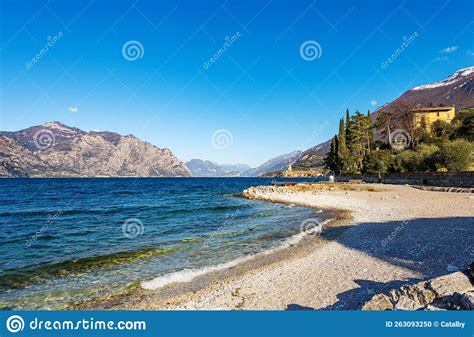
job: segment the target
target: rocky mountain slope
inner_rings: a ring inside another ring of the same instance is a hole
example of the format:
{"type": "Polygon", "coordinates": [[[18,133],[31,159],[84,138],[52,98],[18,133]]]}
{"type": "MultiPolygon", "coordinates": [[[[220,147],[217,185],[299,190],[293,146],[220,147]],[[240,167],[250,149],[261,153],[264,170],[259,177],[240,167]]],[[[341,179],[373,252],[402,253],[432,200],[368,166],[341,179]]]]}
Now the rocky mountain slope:
{"type": "Polygon", "coordinates": [[[324,166],[324,159],[326,155],[330,148],[331,139],[325,142],[317,145],[305,151],[299,156],[298,160],[295,161],[293,165],[296,168],[309,168],[320,167],[324,166]]]}
{"type": "Polygon", "coordinates": [[[287,169],[289,165],[294,163],[300,156],[302,152],[300,151],[295,151],[290,153],[278,156],[267,161],[261,165],[257,167],[244,172],[243,175],[248,176],[261,176],[267,173],[279,171],[287,169]]]}
{"type": "Polygon", "coordinates": [[[399,113],[400,107],[427,107],[428,105],[437,106],[442,105],[446,106],[455,105],[457,110],[474,106],[474,66],[461,69],[441,81],[415,87],[403,93],[400,97],[389,103],[377,109],[377,111],[384,111],[396,114],[399,113]]]}
{"type": "Polygon", "coordinates": [[[168,149],[160,149],[151,144],[140,140],[132,135],[123,136],[112,132],[88,132],[56,122],[52,122],[14,132],[0,132],[0,176],[7,177],[147,177],[174,176],[190,176],[192,172],[168,149]]]}
{"type": "Polygon", "coordinates": [[[217,177],[236,176],[240,176],[244,172],[250,169],[249,165],[243,164],[230,164],[220,165],[214,162],[206,160],[197,159],[193,159],[185,163],[186,165],[191,172],[194,177],[217,177]]]}

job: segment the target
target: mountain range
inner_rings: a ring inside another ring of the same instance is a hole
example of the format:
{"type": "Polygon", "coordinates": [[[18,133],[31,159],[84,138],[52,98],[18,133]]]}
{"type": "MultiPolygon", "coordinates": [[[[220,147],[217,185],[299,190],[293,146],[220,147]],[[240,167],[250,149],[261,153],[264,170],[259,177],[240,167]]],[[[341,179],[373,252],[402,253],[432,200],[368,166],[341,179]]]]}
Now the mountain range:
{"type": "Polygon", "coordinates": [[[250,166],[243,164],[228,164],[220,165],[214,162],[207,160],[193,159],[185,163],[188,168],[191,172],[193,177],[222,177],[243,176],[246,171],[250,170],[250,166]]]}
{"type": "Polygon", "coordinates": [[[474,106],[474,66],[461,69],[444,79],[436,82],[415,87],[405,92],[398,98],[393,101],[378,108],[375,112],[375,116],[378,111],[383,111],[395,114],[399,113],[398,106],[406,106],[415,108],[420,107],[425,107],[429,105],[436,106],[448,106],[455,105],[457,110],[474,106]]]}
{"type": "Polygon", "coordinates": [[[14,132],[0,132],[0,176],[5,177],[150,177],[173,176],[191,176],[189,169],[168,149],[161,149],[132,135],[123,136],[113,132],[88,132],[56,122],[52,122],[14,132]]]}
{"type": "MultiPolygon", "coordinates": [[[[227,176],[260,176],[273,172],[285,170],[291,165],[295,168],[312,168],[322,166],[324,158],[330,146],[330,140],[323,142],[304,151],[295,151],[272,158],[256,168],[251,168],[246,164],[222,165],[207,160],[193,159],[184,164],[168,149],[161,149],[132,135],[123,136],[113,132],[88,132],[56,122],[52,122],[14,132],[0,131],[0,177],[150,177],[175,176],[184,177],[193,176],[204,177],[227,176]]],[[[375,121],[378,112],[383,111],[397,115],[405,108],[445,105],[455,105],[457,110],[474,106],[474,66],[459,70],[441,81],[415,87],[407,91],[393,101],[380,107],[370,115],[375,121]]]]}

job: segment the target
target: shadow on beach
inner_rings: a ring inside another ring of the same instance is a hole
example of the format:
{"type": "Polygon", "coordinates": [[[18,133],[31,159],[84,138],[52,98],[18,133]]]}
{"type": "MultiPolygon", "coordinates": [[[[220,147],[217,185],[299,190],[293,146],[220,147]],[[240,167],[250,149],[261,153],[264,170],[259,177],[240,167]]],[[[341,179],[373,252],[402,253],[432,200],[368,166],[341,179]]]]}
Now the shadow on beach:
{"type": "MultiPolygon", "coordinates": [[[[420,281],[447,274],[457,269],[467,269],[469,263],[474,260],[474,217],[451,217],[449,218],[418,218],[402,221],[395,221],[376,223],[363,223],[351,226],[329,228],[320,235],[327,240],[335,240],[349,248],[359,250],[367,254],[394,265],[402,267],[423,275],[421,279],[400,280],[384,283],[358,279],[353,281],[360,287],[338,294],[337,302],[321,310],[359,310],[365,302],[377,293],[386,293],[405,284],[412,284],[420,281]]],[[[287,305],[287,310],[313,310],[293,303],[287,305]]]]}

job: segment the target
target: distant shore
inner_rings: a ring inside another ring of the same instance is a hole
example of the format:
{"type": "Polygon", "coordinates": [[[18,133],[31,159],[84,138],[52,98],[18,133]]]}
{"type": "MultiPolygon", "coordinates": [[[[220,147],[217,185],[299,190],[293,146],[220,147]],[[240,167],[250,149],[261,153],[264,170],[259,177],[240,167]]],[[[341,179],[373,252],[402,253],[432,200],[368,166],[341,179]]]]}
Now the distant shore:
{"type": "Polygon", "coordinates": [[[334,218],[319,236],[310,235],[296,244],[269,254],[264,254],[227,269],[215,271],[197,277],[190,282],[172,284],[153,291],[142,290],[137,283],[121,294],[73,305],[73,309],[125,309],[148,310],[174,309],[209,310],[277,310],[308,309],[357,310],[376,293],[386,292],[403,284],[410,283],[448,273],[448,266],[464,268],[471,262],[474,245],[474,215],[472,209],[472,195],[425,191],[402,185],[331,185],[323,184],[321,186],[257,187],[248,189],[243,194],[250,198],[330,209],[334,218]]]}

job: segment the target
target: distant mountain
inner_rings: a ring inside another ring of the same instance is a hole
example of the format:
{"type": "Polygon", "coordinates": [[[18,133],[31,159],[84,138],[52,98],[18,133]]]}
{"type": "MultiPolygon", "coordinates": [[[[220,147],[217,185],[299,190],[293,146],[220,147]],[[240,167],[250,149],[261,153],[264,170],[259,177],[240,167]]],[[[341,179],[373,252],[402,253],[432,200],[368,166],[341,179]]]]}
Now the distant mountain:
{"type": "MultiPolygon", "coordinates": [[[[371,117],[375,122],[378,111],[383,111],[398,115],[405,109],[410,108],[444,105],[446,106],[455,105],[456,110],[469,107],[474,107],[474,66],[457,71],[443,80],[429,84],[418,86],[407,91],[398,98],[391,102],[384,105],[371,114],[371,117]]],[[[250,171],[251,175],[261,175],[267,173],[286,169],[291,162],[293,168],[316,168],[324,165],[324,158],[329,150],[331,139],[302,152],[296,151],[290,154],[284,155],[274,158],[255,169],[250,171]]]]}
{"type": "Polygon", "coordinates": [[[250,169],[249,165],[243,164],[230,164],[220,165],[214,162],[206,160],[197,159],[193,159],[185,163],[186,165],[191,172],[194,177],[215,177],[236,176],[240,176],[244,172],[250,169]]]}
{"type": "Polygon", "coordinates": [[[268,173],[277,171],[286,170],[290,164],[293,164],[299,157],[302,151],[295,151],[290,153],[278,156],[269,160],[256,168],[251,169],[243,173],[243,175],[248,176],[261,176],[268,173]]]}
{"type": "Polygon", "coordinates": [[[317,145],[303,152],[295,162],[294,161],[293,168],[311,168],[320,167],[324,166],[324,159],[326,155],[330,148],[331,139],[325,142],[317,145]]]}
{"type": "Polygon", "coordinates": [[[398,98],[391,102],[377,109],[377,111],[382,111],[399,114],[400,108],[409,107],[426,107],[429,105],[437,106],[442,105],[446,106],[455,105],[456,110],[474,106],[474,65],[457,71],[443,80],[429,84],[418,86],[407,91],[398,98]]]}
{"type": "Polygon", "coordinates": [[[0,132],[0,176],[7,177],[150,177],[173,176],[190,176],[192,172],[168,149],[161,149],[149,143],[140,140],[132,135],[123,136],[113,132],[88,132],[56,122],[52,122],[14,132],[0,132]]]}

